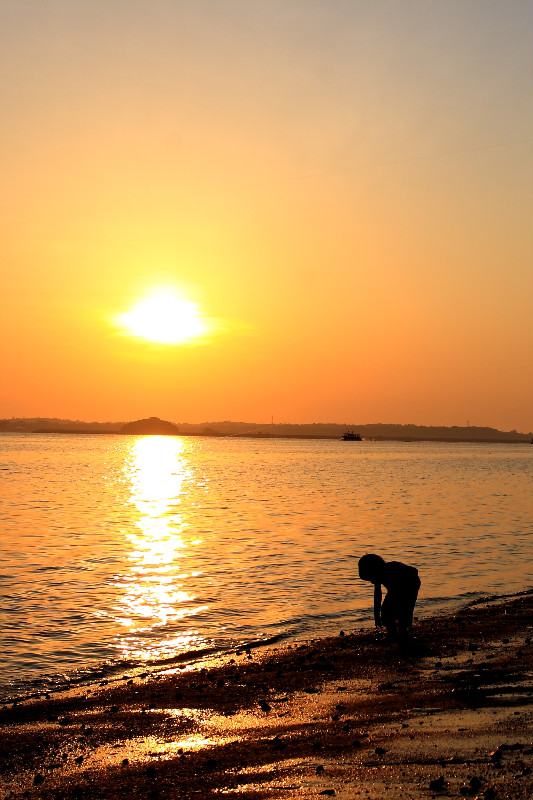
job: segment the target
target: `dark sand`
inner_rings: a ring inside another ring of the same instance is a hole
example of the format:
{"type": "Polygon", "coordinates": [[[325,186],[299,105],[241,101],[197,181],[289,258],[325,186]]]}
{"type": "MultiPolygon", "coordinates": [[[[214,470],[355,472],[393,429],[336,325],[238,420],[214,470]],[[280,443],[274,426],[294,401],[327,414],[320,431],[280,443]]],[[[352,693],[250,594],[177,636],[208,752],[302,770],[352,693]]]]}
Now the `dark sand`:
{"type": "Polygon", "coordinates": [[[409,646],[387,645],[381,631],[362,631],[266,651],[244,652],[165,674],[152,672],[124,677],[106,684],[74,689],[45,699],[20,702],[1,709],[0,788],[5,798],[211,798],[236,795],[240,798],[429,798],[434,797],[533,798],[531,707],[531,675],[532,595],[528,593],[511,598],[480,602],[452,614],[417,623],[409,646]]]}

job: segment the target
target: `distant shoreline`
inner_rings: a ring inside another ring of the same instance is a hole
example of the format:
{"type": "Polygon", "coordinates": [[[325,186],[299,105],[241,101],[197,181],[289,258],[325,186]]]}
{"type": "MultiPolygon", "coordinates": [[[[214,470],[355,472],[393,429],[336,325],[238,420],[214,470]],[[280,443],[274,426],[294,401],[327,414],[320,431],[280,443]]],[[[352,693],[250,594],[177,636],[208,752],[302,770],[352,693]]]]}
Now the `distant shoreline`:
{"type": "MultiPolygon", "coordinates": [[[[532,443],[533,432],[520,432],[515,429],[503,430],[488,426],[427,425],[392,423],[317,422],[313,423],[264,423],[224,420],[193,423],[181,420],[176,422],[151,416],[131,421],[116,420],[103,422],[44,417],[15,417],[8,419],[0,419],[0,432],[14,432],[94,435],[98,434],[167,435],[265,439],[296,439],[341,440],[348,431],[357,434],[363,441],[397,441],[406,442],[425,441],[432,442],[532,443]]],[[[357,447],[357,439],[346,442],[347,447],[357,447]]]]}
{"type": "MultiPolygon", "coordinates": [[[[363,436],[363,441],[370,442],[382,442],[386,441],[410,443],[423,442],[448,443],[512,444],[531,445],[531,440],[523,438],[482,438],[470,437],[392,436],[381,435],[367,437],[363,436]]],[[[221,438],[258,439],[285,439],[342,441],[341,437],[334,435],[274,433],[259,432],[239,433],[225,433],[191,432],[187,431],[174,434],[157,434],[161,435],[173,435],[181,437],[221,438]]],[[[0,433],[51,434],[84,435],[109,435],[114,436],[151,435],[153,434],[133,434],[119,430],[77,429],[49,428],[51,429],[23,430],[4,430],[0,433]]],[[[358,442],[347,442],[346,447],[357,448],[358,442]]]]}

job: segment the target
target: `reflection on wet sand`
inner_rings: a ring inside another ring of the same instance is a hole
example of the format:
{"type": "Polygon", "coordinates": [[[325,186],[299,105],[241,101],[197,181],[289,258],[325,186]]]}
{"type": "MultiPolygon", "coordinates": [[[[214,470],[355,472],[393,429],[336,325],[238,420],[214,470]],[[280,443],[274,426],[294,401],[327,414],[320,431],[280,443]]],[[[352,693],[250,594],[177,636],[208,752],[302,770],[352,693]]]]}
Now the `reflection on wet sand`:
{"type": "Polygon", "coordinates": [[[183,440],[175,437],[152,436],[135,439],[124,465],[124,476],[130,488],[128,513],[133,524],[124,532],[129,545],[129,569],[123,574],[116,577],[116,586],[119,591],[119,599],[113,610],[116,621],[127,630],[124,634],[116,637],[115,644],[123,658],[148,660],[169,658],[191,648],[197,649],[202,641],[195,630],[183,630],[183,620],[199,613],[206,606],[194,606],[195,597],[186,590],[188,578],[198,576],[198,572],[190,571],[193,561],[194,546],[201,542],[191,538],[187,519],[180,506],[184,495],[194,489],[192,473],[185,458],[183,440]],[[154,640],[150,633],[155,627],[168,629],[167,635],[154,640]]]}
{"type": "Polygon", "coordinates": [[[76,688],[51,699],[12,703],[0,709],[4,741],[0,792],[13,799],[69,800],[84,797],[143,798],[196,800],[232,796],[251,798],[282,797],[300,800],[323,796],[399,800],[439,795],[521,799],[533,796],[528,672],[532,593],[470,605],[453,614],[422,621],[410,646],[386,646],[381,632],[371,629],[259,653],[253,658],[220,658],[209,666],[203,661],[192,670],[170,675],[146,672],[125,682],[124,676],[108,685],[76,688]]]}

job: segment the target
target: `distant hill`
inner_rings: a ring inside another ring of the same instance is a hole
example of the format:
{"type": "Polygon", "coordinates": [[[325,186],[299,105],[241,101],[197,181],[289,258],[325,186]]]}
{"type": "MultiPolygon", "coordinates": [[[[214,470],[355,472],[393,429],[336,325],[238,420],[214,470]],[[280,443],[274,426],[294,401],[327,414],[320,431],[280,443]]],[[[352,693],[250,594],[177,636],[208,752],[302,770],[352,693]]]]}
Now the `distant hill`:
{"type": "Polygon", "coordinates": [[[225,421],[205,422],[200,424],[167,422],[154,417],[133,422],[87,422],[48,418],[14,418],[0,420],[0,431],[56,433],[150,433],[145,426],[152,420],[156,420],[164,426],[160,433],[187,435],[222,436],[235,436],[261,438],[279,437],[340,439],[345,430],[354,430],[366,439],[412,441],[422,440],[431,441],[501,442],[530,443],[533,433],[520,433],[514,430],[506,432],[489,427],[461,426],[426,426],[377,423],[361,425],[350,423],[274,424],[263,425],[254,423],[225,421]],[[143,429],[131,428],[142,424],[143,429]]]}
{"type": "Polygon", "coordinates": [[[170,422],[155,417],[151,417],[146,419],[142,419],[124,424],[120,430],[120,434],[155,435],[175,435],[179,434],[179,430],[177,426],[170,422]]]}

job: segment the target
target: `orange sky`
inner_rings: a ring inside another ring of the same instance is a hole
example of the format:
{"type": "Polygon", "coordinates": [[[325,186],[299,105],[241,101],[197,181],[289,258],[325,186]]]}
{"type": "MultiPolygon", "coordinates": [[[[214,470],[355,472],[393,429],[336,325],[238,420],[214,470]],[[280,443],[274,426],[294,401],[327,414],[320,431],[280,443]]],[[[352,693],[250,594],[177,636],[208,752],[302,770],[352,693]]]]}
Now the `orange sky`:
{"type": "Polygon", "coordinates": [[[317,421],[481,425],[524,431],[533,429],[531,358],[531,70],[530,1],[452,0],[442,3],[388,0],[153,0],[0,0],[1,62],[2,255],[0,416],[49,416],[88,420],[125,420],[154,414],[174,421],[317,421]],[[123,333],[115,319],[159,287],[168,287],[195,303],[212,328],[209,334],[180,344],[159,344],[123,333]]]}

